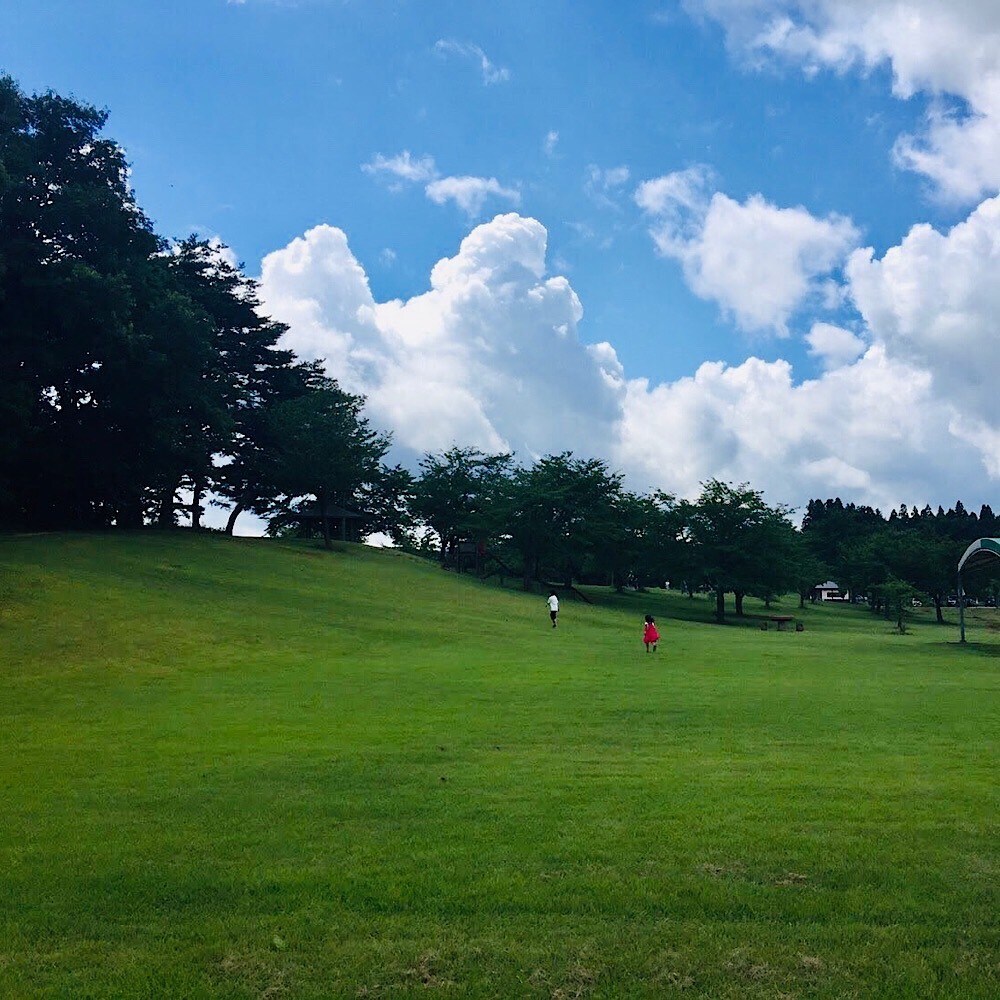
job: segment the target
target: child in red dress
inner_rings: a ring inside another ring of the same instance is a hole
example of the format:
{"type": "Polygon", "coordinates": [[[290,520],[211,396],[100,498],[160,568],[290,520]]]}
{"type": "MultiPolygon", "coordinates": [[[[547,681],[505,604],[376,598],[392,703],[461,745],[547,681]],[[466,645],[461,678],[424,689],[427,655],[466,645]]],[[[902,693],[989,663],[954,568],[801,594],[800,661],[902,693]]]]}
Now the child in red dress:
{"type": "Polygon", "coordinates": [[[654,653],[656,650],[656,645],[659,640],[660,636],[652,616],[647,614],[644,621],[644,629],[643,638],[646,648],[646,653],[649,653],[651,646],[654,653]]]}

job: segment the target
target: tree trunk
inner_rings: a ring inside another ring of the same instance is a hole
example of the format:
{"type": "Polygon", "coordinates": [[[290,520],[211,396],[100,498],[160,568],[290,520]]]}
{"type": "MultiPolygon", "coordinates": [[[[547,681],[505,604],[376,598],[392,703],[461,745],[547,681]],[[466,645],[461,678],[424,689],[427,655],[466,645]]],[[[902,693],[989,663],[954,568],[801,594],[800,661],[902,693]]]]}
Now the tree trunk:
{"type": "Polygon", "coordinates": [[[157,523],[159,527],[164,528],[173,527],[175,523],[174,518],[174,500],[176,492],[176,484],[163,491],[158,504],[157,523]]]}
{"type": "Polygon", "coordinates": [[[933,597],[936,614],[936,620],[938,624],[945,624],[942,609],[942,594],[935,594],[933,597]]]}
{"type": "Polygon", "coordinates": [[[725,592],[723,588],[717,586],[716,591],[716,618],[720,623],[724,622],[725,614],[725,592]]]}
{"type": "Polygon", "coordinates": [[[332,550],[332,545],[330,533],[329,519],[327,515],[327,503],[325,495],[321,494],[318,498],[319,500],[324,541],[324,547],[328,550],[332,550]]]}
{"type": "Polygon", "coordinates": [[[201,516],[202,512],[201,501],[204,485],[202,479],[195,479],[193,484],[191,508],[191,528],[197,530],[201,528],[201,516]]]}
{"type": "Polygon", "coordinates": [[[229,536],[233,535],[235,524],[238,517],[245,508],[245,500],[242,498],[235,503],[235,504],[228,517],[225,532],[229,536]]]}
{"type": "Polygon", "coordinates": [[[118,508],[116,520],[119,527],[130,529],[135,529],[143,527],[143,520],[141,500],[136,496],[127,498],[118,508]]]}
{"type": "Polygon", "coordinates": [[[800,601],[799,608],[804,610],[805,606],[805,595],[800,592],[799,598],[800,596],[800,601]]]}
{"type": "Polygon", "coordinates": [[[735,604],[735,612],[738,617],[744,617],[743,603],[744,597],[744,592],[738,590],[734,592],[735,604]]]}

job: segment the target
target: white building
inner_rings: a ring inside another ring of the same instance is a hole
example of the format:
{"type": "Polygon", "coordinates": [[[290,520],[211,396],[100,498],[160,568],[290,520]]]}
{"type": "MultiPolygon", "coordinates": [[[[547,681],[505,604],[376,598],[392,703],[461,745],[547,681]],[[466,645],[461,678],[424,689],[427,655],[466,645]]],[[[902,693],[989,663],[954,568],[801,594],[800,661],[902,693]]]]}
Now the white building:
{"type": "Polygon", "coordinates": [[[845,591],[843,593],[839,588],[837,583],[833,581],[827,581],[814,587],[811,595],[813,600],[826,601],[840,601],[845,602],[850,600],[850,593],[845,591]]]}

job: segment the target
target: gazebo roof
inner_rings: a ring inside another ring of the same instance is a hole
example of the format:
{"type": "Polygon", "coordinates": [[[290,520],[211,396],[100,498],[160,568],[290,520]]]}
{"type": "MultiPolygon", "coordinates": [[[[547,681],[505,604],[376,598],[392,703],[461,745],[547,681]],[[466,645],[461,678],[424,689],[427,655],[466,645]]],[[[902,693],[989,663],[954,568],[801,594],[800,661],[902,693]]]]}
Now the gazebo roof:
{"type": "Polygon", "coordinates": [[[1000,559],[1000,538],[980,538],[969,546],[961,558],[958,565],[958,572],[983,565],[995,558],[1000,559]]]}
{"type": "Polygon", "coordinates": [[[360,520],[366,520],[366,515],[336,506],[327,506],[325,511],[313,504],[304,508],[287,512],[285,516],[294,520],[318,520],[324,517],[331,519],[360,520]]]}

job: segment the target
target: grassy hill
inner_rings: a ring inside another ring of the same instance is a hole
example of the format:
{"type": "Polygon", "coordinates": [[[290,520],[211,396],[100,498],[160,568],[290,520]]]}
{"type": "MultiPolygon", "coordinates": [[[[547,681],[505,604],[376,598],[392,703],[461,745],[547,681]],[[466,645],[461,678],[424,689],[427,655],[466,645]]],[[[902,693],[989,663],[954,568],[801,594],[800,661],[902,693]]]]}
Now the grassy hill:
{"type": "Polygon", "coordinates": [[[670,594],[597,595],[598,604],[565,601],[558,630],[550,629],[543,599],[459,577],[402,554],[345,546],[335,553],[274,541],[150,534],[0,537],[0,996],[7,997],[812,997],[995,997],[1000,990],[998,737],[1000,733],[1000,635],[985,612],[962,650],[954,626],[920,625],[907,637],[851,607],[805,609],[803,633],[711,626],[709,602],[670,594]],[[659,653],[643,653],[640,618],[651,610],[664,633],[659,653]]]}

